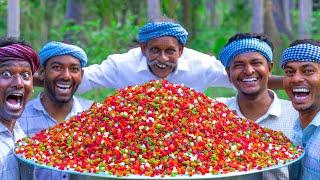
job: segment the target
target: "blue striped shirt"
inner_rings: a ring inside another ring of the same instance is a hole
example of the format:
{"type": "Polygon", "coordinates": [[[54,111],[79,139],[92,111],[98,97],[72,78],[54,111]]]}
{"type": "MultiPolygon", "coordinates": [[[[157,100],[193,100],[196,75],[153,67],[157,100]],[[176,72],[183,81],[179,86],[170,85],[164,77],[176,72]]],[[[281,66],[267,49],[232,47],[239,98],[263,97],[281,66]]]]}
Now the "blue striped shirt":
{"type": "MultiPolygon", "coordinates": [[[[37,133],[44,129],[46,129],[55,125],[58,123],[55,119],[50,116],[45,109],[42,104],[40,98],[40,93],[37,98],[28,102],[24,111],[22,115],[19,120],[20,125],[24,131],[28,136],[32,136],[37,133]]],[[[70,175],[68,174],[57,171],[53,171],[44,169],[35,168],[35,175],[38,180],[61,180],[70,179],[70,175]]],[[[88,100],[87,100],[74,96],[73,99],[73,104],[72,109],[69,113],[66,118],[67,119],[81,112],[90,108],[93,102],[88,100]]]]}
{"type": "MultiPolygon", "coordinates": [[[[17,122],[16,121],[13,131],[13,133],[7,129],[1,122],[0,125],[0,176],[0,180],[19,180],[21,175],[27,179],[33,178],[31,177],[26,177],[27,174],[22,173],[26,170],[19,169],[23,167],[21,165],[16,158],[13,152],[15,143],[18,140],[26,136],[25,134],[17,122]]],[[[29,173],[30,176],[33,173],[29,173]]]]}
{"type": "Polygon", "coordinates": [[[300,119],[297,119],[294,129],[295,131],[293,142],[297,145],[302,145],[305,149],[305,156],[298,162],[290,166],[290,177],[294,177],[292,179],[297,180],[301,179],[303,180],[307,179],[314,180],[312,179],[319,180],[320,178],[320,113],[319,111],[311,122],[306,128],[302,129],[300,119]]]}

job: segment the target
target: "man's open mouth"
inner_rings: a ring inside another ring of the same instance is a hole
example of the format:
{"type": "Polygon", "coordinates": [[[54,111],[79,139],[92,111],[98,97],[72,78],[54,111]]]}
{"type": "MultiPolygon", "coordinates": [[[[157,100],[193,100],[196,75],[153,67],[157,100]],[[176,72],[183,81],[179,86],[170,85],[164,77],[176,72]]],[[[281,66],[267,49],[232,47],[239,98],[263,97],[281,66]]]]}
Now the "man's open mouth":
{"type": "Polygon", "coordinates": [[[22,107],[24,94],[20,92],[18,93],[12,93],[8,95],[7,94],[6,100],[6,104],[9,108],[10,109],[20,109],[22,107]]]}
{"type": "Polygon", "coordinates": [[[66,93],[69,92],[72,87],[71,83],[58,83],[57,82],[56,87],[58,90],[58,91],[66,93]]]}
{"type": "Polygon", "coordinates": [[[310,89],[306,87],[300,87],[298,88],[293,88],[292,91],[293,95],[296,100],[301,100],[305,99],[309,96],[310,92],[310,89]]]}

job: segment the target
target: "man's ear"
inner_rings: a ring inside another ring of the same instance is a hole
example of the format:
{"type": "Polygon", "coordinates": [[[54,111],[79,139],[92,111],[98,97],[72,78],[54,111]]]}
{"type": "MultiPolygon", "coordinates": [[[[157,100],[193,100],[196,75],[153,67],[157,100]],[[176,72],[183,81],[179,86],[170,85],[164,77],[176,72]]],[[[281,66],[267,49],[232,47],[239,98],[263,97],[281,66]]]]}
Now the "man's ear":
{"type": "Polygon", "coordinates": [[[82,67],[81,72],[81,80],[83,77],[84,71],[82,67]]]}
{"type": "Polygon", "coordinates": [[[225,70],[227,73],[229,81],[232,83],[230,77],[230,72],[229,68],[225,68],[225,70]]]}
{"type": "Polygon", "coordinates": [[[180,58],[183,52],[184,48],[184,47],[185,46],[181,45],[179,47],[179,56],[180,58]]]}
{"type": "Polygon", "coordinates": [[[269,76],[272,76],[272,69],[274,64],[272,63],[274,62],[269,62],[268,65],[268,67],[270,74],[269,76]]]}
{"type": "Polygon", "coordinates": [[[141,50],[144,55],[145,55],[146,47],[146,43],[141,43],[139,44],[141,49],[141,50]]]}
{"type": "Polygon", "coordinates": [[[40,80],[43,81],[44,81],[45,77],[45,67],[43,66],[41,66],[38,71],[38,75],[40,80]]]}

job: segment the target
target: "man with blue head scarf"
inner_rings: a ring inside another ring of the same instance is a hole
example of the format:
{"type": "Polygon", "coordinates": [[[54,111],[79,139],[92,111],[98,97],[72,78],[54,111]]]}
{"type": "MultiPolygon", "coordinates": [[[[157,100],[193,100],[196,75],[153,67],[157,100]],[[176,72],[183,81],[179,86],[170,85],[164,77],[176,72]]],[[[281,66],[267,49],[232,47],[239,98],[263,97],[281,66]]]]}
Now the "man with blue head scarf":
{"type": "MultiPolygon", "coordinates": [[[[87,63],[87,55],[80,47],[60,42],[48,42],[39,52],[41,66],[39,72],[39,77],[44,83],[44,90],[39,94],[37,98],[29,102],[28,103],[19,121],[24,132],[29,136],[31,136],[39,132],[44,129],[46,129],[66,120],[82,111],[89,109],[93,102],[74,96],[74,95],[81,81],[83,73],[82,69],[87,63]]],[[[69,175],[61,172],[35,168],[35,175],[37,180],[69,179],[69,175]]]]}
{"type": "Polygon", "coordinates": [[[123,54],[115,54],[111,55],[99,65],[95,64],[88,67],[84,68],[84,76],[78,92],[84,92],[96,88],[113,88],[117,89],[135,85],[143,84],[151,80],[166,79],[172,83],[183,84],[199,91],[203,91],[212,86],[233,87],[227,80],[227,75],[222,64],[213,57],[185,47],[187,42],[188,32],[179,24],[168,18],[161,18],[147,23],[140,30],[138,36],[139,48],[134,48],[123,54]]]}
{"type": "Polygon", "coordinates": [[[299,117],[297,117],[295,122],[293,143],[304,147],[305,151],[305,155],[303,159],[289,167],[290,173],[290,178],[295,180],[306,179],[320,179],[320,102],[320,41],[309,39],[305,39],[303,40],[295,40],[288,48],[283,51],[280,63],[281,67],[283,68],[285,73],[284,80],[284,87],[286,92],[290,98],[294,107],[299,113],[299,117]]]}
{"type": "MultiPolygon", "coordinates": [[[[272,67],[273,45],[263,34],[245,33],[239,33],[230,38],[229,42],[225,45],[219,56],[219,58],[225,67],[229,77],[229,79],[237,89],[237,94],[235,97],[227,98],[217,98],[218,101],[221,101],[227,105],[240,116],[254,121],[260,125],[274,130],[281,131],[288,137],[292,137],[294,121],[298,114],[291,105],[290,101],[279,99],[276,93],[268,88],[268,81],[271,74],[272,67]]],[[[281,168],[261,173],[257,173],[250,176],[243,176],[238,179],[289,179],[288,168],[281,168]]]]}

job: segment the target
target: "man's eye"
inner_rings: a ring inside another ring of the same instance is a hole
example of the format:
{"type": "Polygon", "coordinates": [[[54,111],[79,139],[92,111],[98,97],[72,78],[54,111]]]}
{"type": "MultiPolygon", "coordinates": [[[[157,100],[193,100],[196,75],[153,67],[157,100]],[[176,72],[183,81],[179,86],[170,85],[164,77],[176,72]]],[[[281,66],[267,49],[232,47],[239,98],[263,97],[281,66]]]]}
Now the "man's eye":
{"type": "Polygon", "coordinates": [[[174,55],[176,51],[175,49],[169,49],[165,51],[167,52],[166,53],[169,55],[174,55]]]}
{"type": "Polygon", "coordinates": [[[287,76],[291,76],[293,73],[293,71],[289,70],[285,70],[285,75],[287,76]]]}
{"type": "Polygon", "coordinates": [[[10,72],[9,71],[5,71],[1,73],[2,76],[6,78],[8,78],[12,76],[10,72]]]}
{"type": "Polygon", "coordinates": [[[235,68],[239,68],[244,66],[241,64],[235,64],[231,67],[235,68]]]}
{"type": "Polygon", "coordinates": [[[62,68],[59,66],[52,66],[52,69],[56,70],[60,70],[62,68]]]}
{"type": "Polygon", "coordinates": [[[310,74],[314,72],[314,70],[312,69],[305,69],[304,72],[306,74],[310,74]]]}
{"type": "Polygon", "coordinates": [[[152,53],[158,53],[159,50],[156,48],[151,48],[150,51],[152,53]]]}
{"type": "Polygon", "coordinates": [[[255,66],[263,64],[262,62],[258,61],[254,62],[253,65],[255,65],[255,66]]]}
{"type": "Polygon", "coordinates": [[[72,67],[71,70],[72,72],[76,72],[80,71],[80,67],[72,67]]]}
{"type": "Polygon", "coordinates": [[[29,80],[31,77],[31,76],[30,72],[26,72],[22,74],[22,78],[25,80],[29,80]]]}

